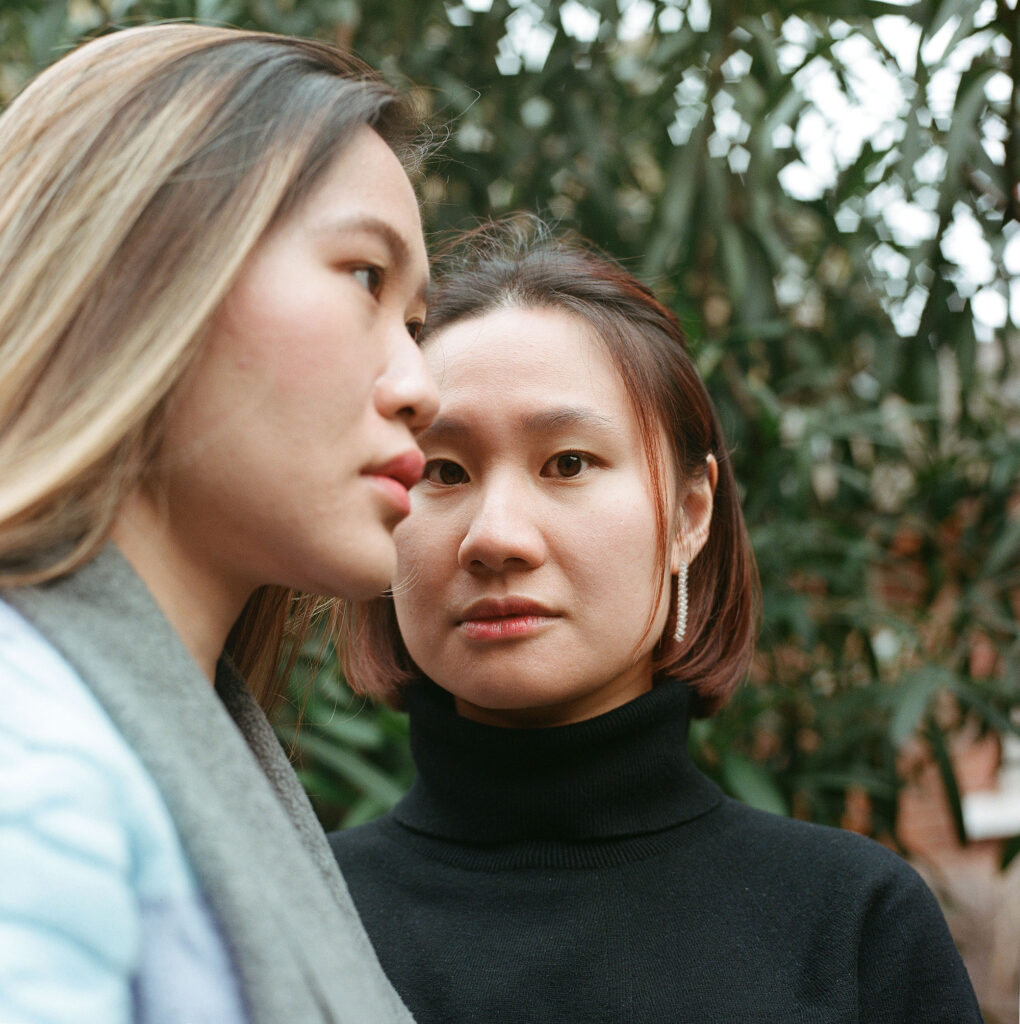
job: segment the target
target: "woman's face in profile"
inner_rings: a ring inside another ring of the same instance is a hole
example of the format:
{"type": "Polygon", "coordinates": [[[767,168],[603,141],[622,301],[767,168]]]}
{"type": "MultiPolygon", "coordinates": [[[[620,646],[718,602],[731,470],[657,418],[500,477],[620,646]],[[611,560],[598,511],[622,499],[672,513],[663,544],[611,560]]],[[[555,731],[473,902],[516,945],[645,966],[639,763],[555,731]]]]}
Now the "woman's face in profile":
{"type": "Polygon", "coordinates": [[[412,436],[436,413],[435,389],[414,338],[425,314],[426,258],[416,199],[405,172],[392,151],[373,130],[362,128],[304,202],[268,232],[258,244],[212,322],[207,347],[172,408],[164,449],[170,527],[197,561],[214,565],[222,578],[246,588],[273,582],[323,594],[369,597],[390,583],[396,561],[391,531],[409,510],[408,488],[418,479],[423,463],[412,436]]]}
{"type": "Polygon", "coordinates": [[[608,355],[581,318],[552,309],[507,309],[453,324],[430,339],[425,354],[439,385],[442,411],[420,440],[428,460],[424,480],[413,490],[413,514],[397,529],[398,581],[394,593],[398,620],[408,650],[423,672],[455,696],[461,714],[500,725],[554,725],[587,718],[626,702],[651,687],[651,653],[668,617],[670,570],[656,566],[657,528],[649,466],[630,396],[608,355]]]}

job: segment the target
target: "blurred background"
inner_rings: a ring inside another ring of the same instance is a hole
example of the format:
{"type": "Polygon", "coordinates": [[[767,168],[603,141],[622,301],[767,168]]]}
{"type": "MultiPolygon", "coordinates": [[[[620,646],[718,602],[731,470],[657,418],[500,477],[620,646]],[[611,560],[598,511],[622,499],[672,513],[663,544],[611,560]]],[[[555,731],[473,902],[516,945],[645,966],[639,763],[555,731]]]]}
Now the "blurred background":
{"type": "MultiPolygon", "coordinates": [[[[353,49],[415,95],[432,122],[433,151],[418,182],[430,235],[516,209],[533,210],[592,239],[656,289],[680,316],[727,430],[763,583],[764,621],[758,657],[747,684],[719,719],[695,724],[691,747],[702,766],[734,796],[769,810],[862,831],[896,848],[924,872],[945,907],[990,1023],[1016,1021],[1020,940],[1020,465],[1020,19],[1016,0],[786,0],[0,0],[0,104],[80,38],[141,22],[183,18],[327,38],[353,49]]],[[[277,722],[326,826],[364,821],[393,805],[412,777],[403,717],[350,697],[332,658],[316,668],[308,651],[277,722]]]]}

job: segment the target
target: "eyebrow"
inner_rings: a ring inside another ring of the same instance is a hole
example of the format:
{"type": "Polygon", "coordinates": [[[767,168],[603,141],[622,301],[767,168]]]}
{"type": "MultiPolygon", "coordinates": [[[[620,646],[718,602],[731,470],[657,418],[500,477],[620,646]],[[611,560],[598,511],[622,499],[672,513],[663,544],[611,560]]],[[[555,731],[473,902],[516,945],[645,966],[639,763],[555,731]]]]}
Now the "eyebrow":
{"type": "MultiPolygon", "coordinates": [[[[610,418],[589,408],[564,406],[529,413],[518,418],[515,426],[520,432],[532,434],[550,434],[567,429],[582,428],[615,431],[618,425],[610,418]]],[[[447,441],[471,432],[467,421],[452,415],[445,415],[441,412],[434,422],[418,436],[421,440],[447,441]]]]}
{"type": "MultiPolygon", "coordinates": [[[[321,227],[321,234],[338,234],[362,232],[377,236],[388,250],[391,258],[399,270],[406,270],[411,262],[410,250],[405,239],[386,221],[370,215],[331,219],[321,227]]],[[[422,281],[414,297],[415,301],[425,304],[429,283],[427,276],[422,281]]]]}

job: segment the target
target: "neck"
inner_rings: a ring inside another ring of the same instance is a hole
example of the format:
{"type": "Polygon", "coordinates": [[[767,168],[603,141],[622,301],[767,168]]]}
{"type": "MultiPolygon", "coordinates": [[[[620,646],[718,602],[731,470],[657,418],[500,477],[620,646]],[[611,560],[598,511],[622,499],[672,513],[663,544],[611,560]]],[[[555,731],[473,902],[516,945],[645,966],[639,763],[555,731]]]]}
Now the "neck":
{"type": "Polygon", "coordinates": [[[540,728],[496,728],[467,719],[457,713],[450,695],[426,679],[409,687],[404,694],[410,715],[411,745],[418,772],[413,788],[394,812],[400,821],[416,831],[438,837],[485,844],[545,840],[585,842],[654,832],[686,820],[719,801],[718,790],[699,773],[686,753],[689,695],[683,683],[667,682],[604,715],[560,727],[540,728]]]}
{"type": "Polygon", "coordinates": [[[210,683],[215,681],[216,667],[231,628],[241,612],[252,588],[231,580],[200,553],[190,551],[176,536],[169,513],[146,495],[136,492],[124,505],[114,525],[112,539],[143,582],[210,683]]]}
{"type": "Polygon", "coordinates": [[[454,705],[458,714],[465,718],[487,725],[506,728],[550,728],[572,724],[603,715],[651,690],[653,682],[652,656],[649,652],[628,670],[604,686],[565,701],[534,706],[501,708],[483,707],[459,697],[454,697],[454,705]]]}

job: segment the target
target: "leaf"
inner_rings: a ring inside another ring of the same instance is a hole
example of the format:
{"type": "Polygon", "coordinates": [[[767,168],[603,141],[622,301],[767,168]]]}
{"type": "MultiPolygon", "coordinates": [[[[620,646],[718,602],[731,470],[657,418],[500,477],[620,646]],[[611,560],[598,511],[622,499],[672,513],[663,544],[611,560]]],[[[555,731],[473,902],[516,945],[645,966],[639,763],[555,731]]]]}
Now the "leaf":
{"type": "Polygon", "coordinates": [[[982,694],[978,688],[958,678],[953,681],[952,689],[954,693],[963,703],[977,712],[983,723],[1003,735],[1011,734],[1020,735],[1020,724],[1015,723],[1006,715],[999,712],[982,694]]]}
{"type": "Polygon", "coordinates": [[[1000,573],[1011,569],[1016,570],[1020,563],[1020,519],[1007,523],[1001,535],[993,544],[984,562],[983,573],[984,577],[994,577],[1000,573]]]}
{"type": "Polygon", "coordinates": [[[62,41],[67,18],[68,0],[50,0],[42,6],[38,13],[26,14],[25,19],[26,34],[31,61],[36,68],[42,68],[56,59],[59,55],[59,47],[62,41]]]}
{"type": "Polygon", "coordinates": [[[1010,865],[1020,851],[1020,834],[1009,839],[1004,843],[1000,865],[1000,870],[1005,871],[1010,865]]]}
{"type": "Polygon", "coordinates": [[[945,145],[947,156],[938,206],[940,214],[951,210],[960,196],[963,174],[970,151],[980,145],[979,115],[986,105],[985,86],[993,72],[988,69],[974,75],[964,75],[960,82],[950,127],[945,145]]]}
{"type": "Polygon", "coordinates": [[[957,838],[962,845],[966,845],[968,841],[963,813],[960,790],[946,740],[945,734],[935,721],[931,721],[926,732],[946,793],[957,838]]]}
{"type": "MultiPolygon", "coordinates": [[[[973,10],[976,6],[972,0],[943,0],[932,20],[923,28],[922,40],[927,41],[934,37],[951,18],[956,17],[961,18],[961,23],[966,24],[968,20],[963,14],[969,9],[973,10]]],[[[952,41],[947,48],[947,54],[952,48],[952,41]]]]}
{"type": "Polygon", "coordinates": [[[787,803],[771,775],[760,765],[749,759],[733,752],[727,752],[722,755],[721,764],[721,775],[725,786],[732,795],[743,802],[764,811],[784,815],[789,813],[787,803]]]}
{"type": "Polygon", "coordinates": [[[862,788],[875,798],[890,800],[895,798],[897,791],[897,785],[887,777],[864,768],[859,767],[842,771],[819,771],[798,775],[793,781],[797,788],[828,789],[841,793],[852,787],[862,788]]]}
{"type": "Polygon", "coordinates": [[[657,216],[657,225],[647,245],[647,254],[641,268],[641,274],[646,279],[654,279],[664,273],[678,251],[691,244],[690,221],[700,183],[699,164],[701,160],[701,147],[707,134],[708,115],[703,115],[687,144],[674,150],[670,164],[657,216]]]}
{"type": "Polygon", "coordinates": [[[384,736],[377,719],[366,715],[352,715],[338,710],[327,719],[308,722],[315,730],[334,742],[365,750],[377,750],[383,745],[384,736]]]}
{"type": "Polygon", "coordinates": [[[362,792],[372,797],[385,807],[392,807],[403,795],[404,789],[384,773],[355,752],[341,747],[327,739],[310,733],[303,733],[300,745],[303,755],[311,757],[349,782],[362,792]]]}
{"type": "Polygon", "coordinates": [[[925,716],[934,693],[947,684],[945,674],[935,666],[922,669],[906,678],[890,695],[894,710],[889,728],[889,737],[894,747],[899,748],[917,731],[919,724],[925,716]]]}

